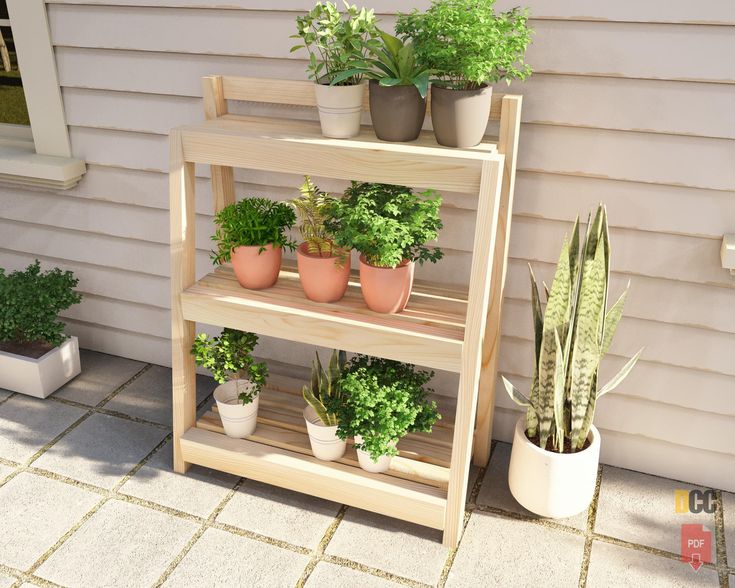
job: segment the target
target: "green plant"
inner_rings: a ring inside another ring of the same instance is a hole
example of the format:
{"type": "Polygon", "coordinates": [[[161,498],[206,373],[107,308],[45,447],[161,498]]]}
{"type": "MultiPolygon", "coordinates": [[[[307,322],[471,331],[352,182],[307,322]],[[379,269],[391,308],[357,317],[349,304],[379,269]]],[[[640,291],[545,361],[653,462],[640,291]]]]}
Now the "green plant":
{"type": "Polygon", "coordinates": [[[435,262],[442,258],[443,252],[437,247],[426,247],[426,243],[437,238],[439,230],[443,227],[439,214],[442,199],[440,195],[431,189],[417,196],[409,187],[371,183],[353,182],[342,198],[330,204],[325,225],[334,237],[335,244],[344,249],[355,249],[364,255],[369,264],[380,267],[397,267],[403,260],[435,262]]]}
{"type": "Polygon", "coordinates": [[[302,238],[307,244],[308,253],[322,257],[331,257],[336,253],[331,234],[325,229],[325,224],[328,207],[335,199],[327,193],[320,190],[311,180],[310,176],[305,176],[305,180],[300,189],[301,197],[294,199],[292,203],[300,219],[299,230],[302,238]]]}
{"type": "Polygon", "coordinates": [[[395,32],[413,40],[418,63],[432,70],[438,78],[435,83],[451,89],[475,89],[486,83],[494,83],[504,79],[509,85],[512,79],[525,79],[533,71],[524,61],[525,52],[530,42],[532,31],[527,24],[528,12],[519,8],[496,14],[494,10],[495,0],[434,0],[430,8],[424,13],[415,10],[409,14],[399,14],[395,32]]]}
{"type": "Polygon", "coordinates": [[[562,452],[567,440],[572,452],[584,448],[592,422],[597,399],[618,386],[633,368],[643,350],[638,352],[606,385],[598,389],[598,371],[601,359],[608,351],[623,310],[628,287],[610,309],[606,311],[609,285],[610,250],[606,208],[601,204],[593,221],[588,227],[584,248],[580,250],[579,219],[575,222],[571,242],[565,238],[551,290],[547,295],[546,311],[542,313],[537,283],[531,269],[531,295],[535,337],[535,363],[530,398],[523,396],[507,379],[503,378],[506,389],[515,402],[527,408],[527,436],[531,439],[538,436],[538,446],[562,452]]]}
{"type": "Polygon", "coordinates": [[[250,404],[260,392],[268,376],[268,366],[263,362],[256,363],[252,357],[252,353],[258,341],[258,336],[253,333],[225,328],[218,337],[208,337],[206,333],[199,334],[195,339],[191,349],[196,364],[211,371],[214,379],[221,384],[230,381],[237,381],[237,388],[239,400],[244,404],[250,404]],[[238,380],[249,380],[254,385],[244,388],[238,380]]]}
{"type": "Polygon", "coordinates": [[[4,269],[0,268],[0,342],[25,343],[44,343],[55,348],[67,339],[63,332],[65,324],[57,320],[59,312],[81,301],[81,295],[73,291],[78,282],[71,271],[63,271],[57,268],[41,273],[40,262],[36,260],[23,271],[19,270],[6,274],[4,269]]]}
{"type": "Polygon", "coordinates": [[[334,410],[342,403],[341,375],[346,363],[346,352],[334,350],[326,370],[322,366],[318,352],[316,352],[316,358],[312,365],[310,383],[303,386],[303,396],[307,403],[312,407],[323,424],[327,426],[334,426],[338,424],[337,416],[334,410]]]}
{"type": "Polygon", "coordinates": [[[428,400],[428,393],[433,391],[424,387],[433,378],[434,372],[419,371],[412,365],[390,360],[358,355],[349,362],[343,372],[341,383],[343,397],[339,403],[330,404],[328,408],[336,413],[339,423],[337,434],[343,440],[350,436],[362,435],[362,442],[354,446],[368,453],[375,462],[382,455],[397,455],[396,443],[410,432],[430,432],[435,422],[440,418],[435,401],[428,400]]]}
{"type": "Polygon", "coordinates": [[[378,47],[376,23],[374,11],[352,5],[344,1],[345,13],[340,13],[337,5],[331,2],[318,2],[310,12],[296,19],[297,33],[290,38],[302,39],[302,43],[291,48],[291,53],[305,47],[309,54],[308,77],[316,82],[324,81],[332,85],[353,85],[360,82],[361,76],[357,74],[342,77],[338,82],[334,80],[338,74],[352,69],[363,62],[368,52],[378,47]]]}
{"type": "Polygon", "coordinates": [[[379,50],[372,53],[376,57],[367,57],[364,64],[338,74],[334,79],[335,83],[355,75],[361,75],[379,82],[381,86],[407,86],[414,85],[423,99],[427,95],[431,70],[418,64],[416,59],[414,46],[411,42],[405,43],[400,39],[383,31],[378,31],[383,42],[379,50]]]}
{"type": "Polygon", "coordinates": [[[297,246],[284,232],[294,225],[296,218],[293,208],[284,202],[275,202],[266,198],[253,197],[241,200],[224,208],[213,218],[218,227],[211,239],[217,242],[217,251],[212,252],[212,259],[216,265],[230,260],[232,250],[240,246],[260,246],[259,252],[264,251],[266,245],[271,244],[275,247],[283,247],[292,250],[297,246]]]}

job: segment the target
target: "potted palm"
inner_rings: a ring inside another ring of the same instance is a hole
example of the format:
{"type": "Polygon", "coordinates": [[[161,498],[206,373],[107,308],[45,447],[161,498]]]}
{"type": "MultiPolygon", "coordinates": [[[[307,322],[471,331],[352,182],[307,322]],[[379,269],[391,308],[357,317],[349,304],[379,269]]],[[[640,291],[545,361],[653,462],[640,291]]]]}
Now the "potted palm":
{"type": "Polygon", "coordinates": [[[214,218],[217,228],[212,240],[217,241],[217,250],[212,253],[212,258],[215,264],[231,261],[237,280],[243,287],[253,289],[263,289],[273,286],[277,281],[280,269],[283,248],[294,249],[296,245],[286,234],[286,229],[290,229],[296,220],[293,208],[285,203],[272,201],[266,198],[253,197],[244,199],[221,210],[214,218]]]}
{"type": "Polygon", "coordinates": [[[327,461],[333,461],[342,457],[346,449],[346,441],[337,437],[338,419],[336,412],[342,402],[341,375],[346,363],[346,355],[344,351],[334,350],[326,369],[322,366],[318,352],[312,366],[310,383],[304,386],[302,392],[307,405],[303,413],[313,454],[319,459],[327,461]]]}
{"type": "Polygon", "coordinates": [[[252,434],[256,427],[260,393],[268,375],[268,367],[264,362],[256,363],[251,354],[258,341],[258,335],[233,329],[225,328],[218,337],[209,337],[204,333],[199,334],[194,341],[191,351],[196,364],[211,371],[213,377],[219,384],[213,394],[226,435],[236,438],[243,438],[252,434]]]}
{"type": "Polygon", "coordinates": [[[398,34],[413,39],[418,64],[435,72],[431,94],[431,114],[436,140],[443,145],[453,147],[472,147],[482,140],[490,112],[492,88],[490,84],[505,80],[509,85],[512,79],[525,79],[532,71],[524,61],[525,50],[530,42],[532,30],[527,26],[528,12],[517,7],[497,15],[494,11],[495,0],[433,0],[431,7],[424,13],[415,10],[409,14],[400,14],[395,28],[398,34]]]}
{"type": "Polygon", "coordinates": [[[526,397],[503,377],[505,386],[513,401],[527,408],[526,415],[518,420],[514,434],[509,474],[509,485],[514,498],[527,509],[541,516],[560,518],[574,515],[588,507],[594,494],[600,451],[600,433],[592,423],[597,400],[620,384],[635,365],[641,350],[604,386],[598,388],[598,368],[611,343],[623,310],[627,289],[610,309],[606,311],[609,285],[610,250],[606,211],[602,204],[588,228],[584,247],[580,250],[579,221],[575,222],[571,242],[565,239],[544,313],[541,308],[538,286],[531,270],[531,293],[535,340],[535,366],[530,396],[526,397]]]}
{"type": "Polygon", "coordinates": [[[368,51],[376,49],[378,43],[374,11],[344,3],[344,15],[333,2],[318,2],[312,10],[296,19],[297,33],[291,37],[300,39],[301,43],[291,48],[291,52],[305,48],[309,54],[309,62],[307,66],[308,77],[315,81],[315,94],[323,136],[336,138],[348,138],[359,134],[365,87],[360,72],[337,78],[340,73],[350,70],[363,63],[368,51]]]}
{"type": "Polygon", "coordinates": [[[81,301],[81,295],[73,291],[78,283],[72,272],[55,268],[45,272],[41,272],[40,263],[37,259],[25,269],[6,274],[4,269],[0,268],[0,388],[41,398],[45,398],[80,373],[79,343],[76,337],[67,337],[64,333],[65,324],[57,320],[58,313],[81,301]]]}
{"type": "Polygon", "coordinates": [[[345,249],[356,249],[360,254],[360,280],[363,297],[369,309],[383,313],[394,313],[402,311],[406,306],[412,290],[415,262],[437,262],[444,254],[438,247],[427,247],[427,242],[437,239],[439,230],[443,227],[439,214],[442,197],[432,189],[417,195],[408,187],[383,184],[352,182],[342,198],[331,203],[325,225],[333,236],[335,244],[345,249]]]}
{"type": "Polygon", "coordinates": [[[293,200],[293,205],[300,219],[298,227],[303,241],[297,249],[297,265],[301,283],[307,298],[317,302],[336,302],[343,297],[348,285],[350,270],[350,259],[349,252],[335,247],[332,237],[324,226],[328,206],[335,198],[321,191],[307,175],[300,189],[301,197],[293,200]]]}

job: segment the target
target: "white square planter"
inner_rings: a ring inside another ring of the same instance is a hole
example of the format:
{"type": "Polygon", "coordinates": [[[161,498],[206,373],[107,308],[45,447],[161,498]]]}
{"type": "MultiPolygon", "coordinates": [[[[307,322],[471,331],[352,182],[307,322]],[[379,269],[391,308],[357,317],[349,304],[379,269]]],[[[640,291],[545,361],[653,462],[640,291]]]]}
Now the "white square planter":
{"type": "Polygon", "coordinates": [[[0,388],[40,398],[45,398],[76,376],[81,372],[78,339],[70,336],[65,342],[38,358],[30,358],[10,353],[0,351],[0,388]]]}

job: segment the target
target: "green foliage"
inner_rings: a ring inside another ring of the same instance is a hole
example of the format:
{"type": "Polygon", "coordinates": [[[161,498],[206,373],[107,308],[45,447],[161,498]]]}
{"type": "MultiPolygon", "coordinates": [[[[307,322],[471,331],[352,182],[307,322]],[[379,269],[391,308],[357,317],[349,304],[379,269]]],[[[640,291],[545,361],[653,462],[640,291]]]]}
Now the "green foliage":
{"type": "Polygon", "coordinates": [[[329,406],[333,410],[342,403],[341,375],[346,363],[346,352],[334,350],[326,370],[322,366],[318,352],[315,353],[316,358],[312,365],[310,384],[303,386],[303,396],[307,403],[313,408],[323,424],[329,426],[336,426],[338,422],[336,412],[330,412],[329,406]]]}
{"type": "Polygon", "coordinates": [[[299,39],[303,42],[291,48],[291,52],[304,48],[309,52],[308,77],[317,82],[325,82],[331,85],[352,85],[360,82],[361,77],[358,73],[340,77],[339,81],[335,81],[335,77],[362,64],[368,52],[376,50],[379,45],[374,11],[352,5],[344,1],[345,12],[341,14],[336,4],[329,2],[318,2],[310,12],[296,19],[298,33],[290,37],[299,39]]]}
{"type": "Polygon", "coordinates": [[[293,208],[286,203],[273,201],[266,198],[253,197],[244,199],[223,209],[215,216],[214,220],[218,227],[211,239],[217,242],[218,248],[211,256],[215,264],[230,261],[232,249],[241,246],[261,246],[260,252],[264,251],[266,245],[271,244],[275,247],[282,247],[293,250],[297,244],[288,238],[285,231],[294,225],[296,218],[293,208]]]}
{"type": "Polygon", "coordinates": [[[302,238],[307,244],[309,253],[323,257],[330,257],[336,253],[341,253],[344,257],[344,252],[336,252],[331,235],[325,228],[325,224],[328,207],[335,199],[327,193],[320,190],[311,180],[310,176],[305,176],[305,180],[300,189],[301,197],[293,200],[292,203],[299,217],[300,223],[298,227],[302,238]]]}
{"type": "Polygon", "coordinates": [[[251,403],[260,392],[268,376],[268,366],[263,362],[255,363],[252,354],[259,337],[253,333],[225,328],[219,336],[210,338],[204,333],[200,333],[195,339],[191,349],[196,364],[211,371],[214,379],[221,384],[233,380],[249,380],[255,385],[241,390],[238,384],[239,398],[243,405],[251,403]]]}
{"type": "Polygon", "coordinates": [[[584,248],[580,249],[579,218],[575,223],[571,241],[565,239],[550,292],[547,296],[546,311],[542,313],[536,279],[531,271],[532,302],[535,336],[535,365],[530,397],[526,398],[507,379],[503,378],[506,389],[515,402],[527,408],[526,428],[529,437],[539,436],[539,446],[546,449],[549,439],[554,450],[563,452],[565,438],[569,440],[573,452],[583,448],[591,426],[597,399],[620,384],[632,369],[640,356],[642,349],[604,386],[598,389],[598,371],[601,360],[607,351],[621,316],[628,288],[607,313],[610,250],[606,208],[601,204],[593,221],[588,227],[584,248]]]}
{"type": "Polygon", "coordinates": [[[380,267],[396,267],[405,259],[422,263],[426,261],[435,262],[442,258],[443,252],[437,247],[426,247],[426,243],[437,238],[442,225],[439,215],[442,197],[432,189],[416,196],[409,187],[371,183],[361,183],[353,181],[341,200],[333,201],[328,210],[329,214],[324,226],[333,234],[335,244],[345,249],[355,249],[364,255],[369,264],[380,267]]]}
{"type": "Polygon", "coordinates": [[[56,320],[58,313],[81,301],[81,295],[73,291],[78,282],[71,271],[61,271],[58,267],[42,273],[37,259],[23,271],[19,270],[6,275],[5,270],[0,267],[0,342],[28,343],[33,342],[43,342],[55,347],[61,344],[67,338],[63,333],[65,324],[56,320]]]}
{"type": "Polygon", "coordinates": [[[427,96],[431,70],[417,63],[414,47],[411,42],[405,43],[401,40],[383,31],[378,31],[383,43],[379,50],[371,52],[375,56],[366,58],[365,63],[335,76],[333,83],[337,83],[352,76],[361,75],[369,79],[377,80],[383,86],[415,86],[423,99],[427,96]]]}
{"type": "Polygon", "coordinates": [[[341,383],[343,395],[341,402],[328,405],[329,410],[336,413],[339,423],[337,434],[343,440],[350,436],[361,435],[364,441],[354,446],[369,453],[374,462],[382,455],[397,455],[396,443],[410,432],[431,432],[433,425],[440,417],[435,402],[428,400],[428,393],[433,391],[424,387],[435,376],[433,372],[419,371],[412,365],[390,360],[358,355],[350,361],[343,372],[341,383]]]}
{"type": "Polygon", "coordinates": [[[396,26],[396,33],[413,40],[418,63],[434,71],[440,85],[455,89],[474,89],[486,83],[494,83],[504,79],[509,85],[512,79],[524,79],[531,74],[531,68],[524,61],[525,52],[530,42],[532,31],[527,24],[528,12],[519,8],[496,14],[494,10],[495,0],[434,0],[430,8],[424,13],[415,10],[409,14],[400,14],[396,26]]]}

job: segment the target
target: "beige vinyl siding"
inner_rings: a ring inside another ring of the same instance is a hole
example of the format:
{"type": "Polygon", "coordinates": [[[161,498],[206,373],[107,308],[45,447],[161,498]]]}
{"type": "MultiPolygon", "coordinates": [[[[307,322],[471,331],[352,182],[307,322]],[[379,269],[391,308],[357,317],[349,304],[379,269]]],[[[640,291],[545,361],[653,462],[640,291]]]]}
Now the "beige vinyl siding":
{"type": "MultiPolygon", "coordinates": [[[[725,57],[735,53],[735,7],[727,0],[697,3],[663,0],[641,3],[528,0],[534,14],[535,43],[528,56],[538,74],[511,90],[525,94],[500,369],[522,388],[528,387],[532,356],[527,262],[541,278],[550,281],[562,240],[576,214],[584,214],[601,200],[608,204],[613,244],[613,295],[632,282],[626,315],[602,373],[609,375],[642,345],[644,357],[624,385],[601,401],[596,419],[604,436],[602,461],[735,491],[735,311],[735,279],[719,265],[721,235],[735,230],[735,120],[732,114],[735,63],[725,57]]],[[[70,331],[80,336],[83,346],[142,360],[169,363],[167,133],[170,127],[202,119],[200,77],[212,73],[303,79],[304,60],[288,51],[295,13],[312,5],[307,0],[283,0],[276,11],[264,0],[46,0],[74,156],[87,160],[88,172],[81,184],[64,194],[0,187],[0,266],[18,268],[35,258],[76,271],[85,302],[66,313],[70,331]]],[[[455,284],[467,281],[474,200],[447,193],[441,242],[448,254],[441,264],[420,269],[419,276],[455,284]]],[[[283,200],[292,196],[299,177],[239,170],[237,193],[266,194],[283,200]]],[[[207,168],[198,169],[198,273],[207,272],[211,213],[207,168]]],[[[307,365],[312,349],[266,338],[262,354],[307,365]]],[[[509,441],[518,410],[499,389],[494,436],[509,441]]],[[[314,119],[311,109],[232,104],[239,111],[314,119]]],[[[428,2],[373,1],[379,13],[427,6],[428,2]]],[[[437,387],[451,395],[457,380],[439,373],[437,387]]],[[[337,191],[345,184],[326,180],[322,187],[337,191]]],[[[498,0],[503,9],[516,3],[498,0]]]]}

